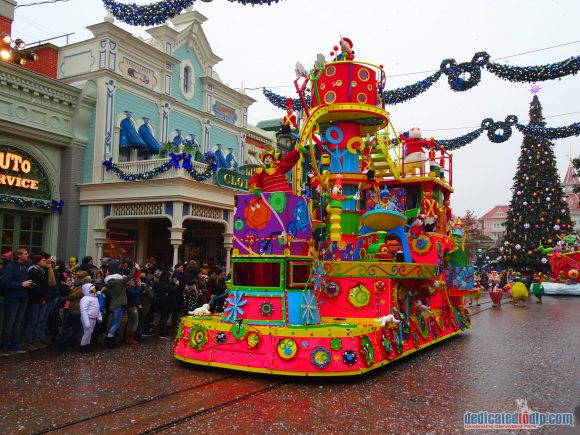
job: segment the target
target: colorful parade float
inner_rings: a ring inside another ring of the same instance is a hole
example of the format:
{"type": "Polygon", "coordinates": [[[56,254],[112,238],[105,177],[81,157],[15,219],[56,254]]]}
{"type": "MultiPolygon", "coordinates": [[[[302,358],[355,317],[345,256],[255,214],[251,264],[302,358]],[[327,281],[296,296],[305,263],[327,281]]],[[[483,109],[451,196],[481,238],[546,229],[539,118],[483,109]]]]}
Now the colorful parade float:
{"type": "Polygon", "coordinates": [[[386,82],[383,67],[355,60],[351,41],[342,37],[329,62],[320,54],[310,72],[297,63],[295,85],[299,98],[294,100],[304,115],[301,129],[295,131],[290,104],[285,130],[295,149],[282,158],[273,149],[262,154],[263,165],[249,182],[254,192],[236,195],[231,280],[224,313],[183,317],[175,342],[174,357],[187,363],[253,372],[299,376],[340,376],[366,373],[471,328],[470,318],[464,304],[473,287],[473,270],[467,263],[463,245],[465,235],[459,222],[453,219],[449,205],[452,188],[452,156],[432,139],[423,139],[418,129],[397,135],[381,97],[386,82]],[[293,176],[290,184],[285,174],[293,176]]]}
{"type": "Polygon", "coordinates": [[[580,296],[580,285],[578,282],[580,271],[580,249],[577,236],[574,234],[562,234],[559,241],[554,248],[545,248],[539,245],[538,249],[546,256],[552,272],[544,278],[543,286],[545,290],[545,294],[552,295],[580,296]]]}

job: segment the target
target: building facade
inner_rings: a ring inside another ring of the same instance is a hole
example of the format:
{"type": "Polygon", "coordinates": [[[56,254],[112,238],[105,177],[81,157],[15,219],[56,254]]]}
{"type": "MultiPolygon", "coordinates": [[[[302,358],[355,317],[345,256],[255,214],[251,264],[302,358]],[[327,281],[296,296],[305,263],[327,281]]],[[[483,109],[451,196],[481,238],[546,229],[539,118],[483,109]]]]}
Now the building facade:
{"type": "Polygon", "coordinates": [[[504,225],[507,218],[507,214],[509,210],[509,205],[498,205],[494,207],[480,218],[481,228],[484,236],[490,237],[496,244],[504,238],[506,233],[506,230],[504,225]]]}
{"type": "MultiPolygon", "coordinates": [[[[1,239],[0,252],[4,254],[24,246],[32,252],[43,250],[62,257],[79,251],[78,239],[80,218],[78,203],[79,196],[77,183],[81,181],[80,170],[89,141],[89,117],[95,106],[95,93],[93,88],[80,89],[52,79],[49,74],[41,74],[5,61],[0,61],[0,229],[1,239]]],[[[0,0],[0,25],[3,33],[10,34],[15,2],[11,0],[0,0]]],[[[37,67],[50,69],[45,64],[37,67]]]]}

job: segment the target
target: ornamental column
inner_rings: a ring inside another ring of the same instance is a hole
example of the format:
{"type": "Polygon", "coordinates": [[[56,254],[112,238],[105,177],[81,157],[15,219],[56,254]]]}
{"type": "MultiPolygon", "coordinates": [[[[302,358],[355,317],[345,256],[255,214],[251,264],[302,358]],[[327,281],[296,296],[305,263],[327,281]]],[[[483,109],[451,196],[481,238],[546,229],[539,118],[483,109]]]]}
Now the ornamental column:
{"type": "Polygon", "coordinates": [[[224,242],[223,244],[226,251],[226,258],[225,265],[226,275],[229,274],[231,266],[231,250],[233,246],[233,234],[231,233],[225,233],[223,234],[224,238],[224,242]]]}
{"type": "Polygon", "coordinates": [[[170,238],[170,242],[173,247],[173,261],[172,265],[178,264],[179,259],[179,249],[182,244],[183,238],[183,233],[185,230],[185,228],[179,227],[170,227],[169,229],[171,234],[170,238]]]}
{"type": "Polygon", "coordinates": [[[97,248],[97,253],[96,260],[99,261],[99,262],[96,267],[100,267],[100,260],[103,258],[103,247],[106,242],[107,238],[107,229],[105,228],[95,228],[94,231],[95,237],[94,235],[94,240],[96,244],[97,248]]]}

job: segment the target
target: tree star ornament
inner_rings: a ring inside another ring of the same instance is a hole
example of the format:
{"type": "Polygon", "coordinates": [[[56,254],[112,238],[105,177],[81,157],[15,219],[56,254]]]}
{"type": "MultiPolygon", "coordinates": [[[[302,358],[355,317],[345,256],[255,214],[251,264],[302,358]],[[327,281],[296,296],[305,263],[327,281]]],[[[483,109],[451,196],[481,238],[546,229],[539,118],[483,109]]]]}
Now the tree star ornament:
{"type": "Polygon", "coordinates": [[[542,88],[541,86],[537,84],[533,84],[529,90],[531,93],[535,95],[539,93],[542,88]]]}

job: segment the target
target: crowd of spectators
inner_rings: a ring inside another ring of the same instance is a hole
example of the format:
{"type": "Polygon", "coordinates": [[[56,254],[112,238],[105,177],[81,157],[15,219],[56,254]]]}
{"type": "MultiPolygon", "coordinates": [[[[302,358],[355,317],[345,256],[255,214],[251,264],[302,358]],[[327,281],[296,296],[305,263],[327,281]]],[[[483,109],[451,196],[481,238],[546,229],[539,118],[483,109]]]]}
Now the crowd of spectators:
{"type": "Polygon", "coordinates": [[[116,347],[120,341],[132,346],[155,334],[166,339],[176,330],[180,317],[205,304],[210,305],[211,312],[222,313],[227,292],[225,269],[218,265],[201,264],[195,260],[176,264],[172,270],[157,264],[153,258],[148,259],[142,267],[128,259],[102,258],[96,266],[91,256],[84,257],[79,265],[76,257],[70,257],[67,263],[45,252],[30,255],[27,249],[19,249],[13,253],[9,252],[0,257],[0,349],[4,352],[21,352],[39,349],[51,345],[76,349],[83,353],[92,351],[96,343],[108,348],[116,347]]]}

